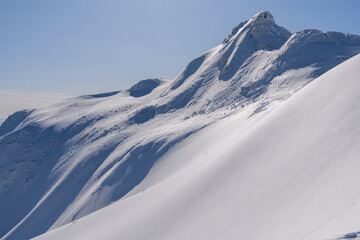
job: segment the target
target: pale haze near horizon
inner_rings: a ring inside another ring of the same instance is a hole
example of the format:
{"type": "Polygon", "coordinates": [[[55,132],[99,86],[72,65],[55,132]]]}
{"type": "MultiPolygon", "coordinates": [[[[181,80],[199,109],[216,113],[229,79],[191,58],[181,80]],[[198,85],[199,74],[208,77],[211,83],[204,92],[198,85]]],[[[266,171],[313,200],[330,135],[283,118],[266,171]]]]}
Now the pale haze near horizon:
{"type": "Polygon", "coordinates": [[[293,32],[311,28],[327,31],[331,30],[360,35],[360,28],[357,17],[357,12],[360,6],[359,1],[351,0],[345,2],[335,1],[326,1],[326,4],[314,1],[268,1],[260,0],[250,1],[179,1],[162,0],[146,1],[118,1],[108,0],[102,1],[86,0],[44,1],[46,0],[24,1],[5,0],[0,2],[0,27],[2,35],[0,42],[0,123],[10,114],[18,110],[45,106],[72,96],[125,89],[142,79],[158,77],[173,79],[187,63],[202,53],[219,44],[236,25],[250,18],[259,11],[268,10],[273,14],[277,24],[293,32]]]}

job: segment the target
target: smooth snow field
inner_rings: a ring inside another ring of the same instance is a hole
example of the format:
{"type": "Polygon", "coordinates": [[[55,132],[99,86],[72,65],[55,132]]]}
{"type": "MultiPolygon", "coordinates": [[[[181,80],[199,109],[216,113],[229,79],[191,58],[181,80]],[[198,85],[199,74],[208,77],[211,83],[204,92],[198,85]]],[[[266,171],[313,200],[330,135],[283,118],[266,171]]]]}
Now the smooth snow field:
{"type": "Polygon", "coordinates": [[[75,97],[44,108],[20,111],[11,115],[0,127],[0,240],[47,239],[103,240],[194,239],[295,240],[360,238],[360,147],[360,36],[309,29],[293,33],[277,25],[270,12],[261,12],[235,27],[222,43],[191,61],[174,80],[157,78],[143,80],[126,90],[75,97]]]}

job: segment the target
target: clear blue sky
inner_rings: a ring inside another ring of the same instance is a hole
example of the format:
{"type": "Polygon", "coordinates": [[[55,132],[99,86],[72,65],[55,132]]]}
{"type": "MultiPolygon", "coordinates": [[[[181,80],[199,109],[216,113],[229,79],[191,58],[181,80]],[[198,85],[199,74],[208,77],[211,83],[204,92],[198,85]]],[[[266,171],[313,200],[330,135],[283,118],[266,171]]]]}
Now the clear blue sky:
{"type": "Polygon", "coordinates": [[[250,18],[259,11],[268,10],[273,14],[277,23],[293,32],[308,28],[314,28],[324,31],[332,30],[352,33],[360,35],[359,0],[317,0],[287,1],[253,0],[249,1],[231,0],[143,0],[132,1],[111,0],[0,0],[0,119],[9,113],[1,110],[4,105],[9,105],[10,101],[20,108],[22,95],[35,94],[46,100],[50,93],[56,93],[60,96],[77,95],[110,91],[127,88],[139,80],[153,77],[174,78],[188,62],[203,52],[219,44],[238,23],[250,18]]]}

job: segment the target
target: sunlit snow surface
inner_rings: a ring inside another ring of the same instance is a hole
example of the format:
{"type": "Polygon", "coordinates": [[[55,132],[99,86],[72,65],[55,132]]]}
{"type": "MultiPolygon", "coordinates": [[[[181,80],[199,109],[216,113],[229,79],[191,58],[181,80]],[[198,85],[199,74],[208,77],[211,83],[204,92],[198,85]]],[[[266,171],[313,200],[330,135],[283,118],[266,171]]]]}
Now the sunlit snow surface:
{"type": "Polygon", "coordinates": [[[356,224],[360,215],[357,201],[360,196],[358,175],[359,135],[359,56],[354,58],[327,73],[303,89],[312,80],[347,59],[360,52],[360,38],[354,35],[306,30],[293,34],[276,25],[270,13],[262,12],[235,28],[223,43],[193,60],[175,80],[147,79],[126,90],[69,99],[47,108],[17,112],[0,126],[0,236],[6,235],[1,239],[28,239],[53,229],[39,239],[270,239],[304,239],[339,238],[360,229],[356,224]],[[67,226],[57,228],[75,220],[67,226]]]}

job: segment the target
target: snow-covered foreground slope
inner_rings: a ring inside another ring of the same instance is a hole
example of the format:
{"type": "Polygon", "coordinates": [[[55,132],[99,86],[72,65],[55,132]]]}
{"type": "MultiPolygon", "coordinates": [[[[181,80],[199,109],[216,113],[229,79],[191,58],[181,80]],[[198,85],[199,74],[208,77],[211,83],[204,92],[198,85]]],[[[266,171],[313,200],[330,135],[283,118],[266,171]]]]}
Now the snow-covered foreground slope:
{"type": "Polygon", "coordinates": [[[286,240],[293,239],[334,239],[343,235],[360,229],[360,99],[360,54],[317,79],[290,98],[261,120],[245,126],[242,112],[223,120],[191,136],[173,148],[157,162],[143,182],[134,189],[134,194],[88,216],[40,236],[36,240],[55,239],[191,239],[247,239],[251,240],[270,239],[286,240]]]}
{"type": "MultiPolygon", "coordinates": [[[[143,80],[126,90],[69,99],[49,107],[35,110],[18,112],[9,117],[0,127],[0,236],[5,240],[31,238],[85,216],[118,200],[134,199],[146,189],[176,174],[182,174],[182,169],[200,169],[202,162],[194,159],[215,159],[218,154],[230,153],[233,142],[239,141],[260,121],[285,100],[314,79],[345,60],[360,52],[360,36],[333,32],[323,33],[317,30],[306,30],[292,34],[284,28],[277,26],[271,14],[267,12],[262,12],[235,28],[221,44],[193,60],[174,80],[152,79],[143,80]],[[195,135],[201,130],[210,135],[195,135]],[[203,138],[196,143],[192,139],[203,138]],[[169,162],[163,159],[175,159],[169,162]]],[[[191,180],[194,187],[198,184],[213,184],[194,180],[186,174],[178,186],[191,180]]],[[[200,188],[189,188],[189,192],[196,195],[201,193],[192,192],[200,188]]],[[[184,197],[189,196],[184,188],[184,197]]],[[[201,175],[192,176],[200,179],[201,175]]]]}

